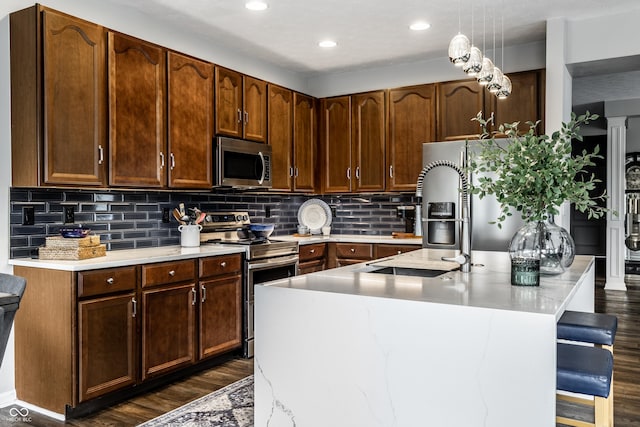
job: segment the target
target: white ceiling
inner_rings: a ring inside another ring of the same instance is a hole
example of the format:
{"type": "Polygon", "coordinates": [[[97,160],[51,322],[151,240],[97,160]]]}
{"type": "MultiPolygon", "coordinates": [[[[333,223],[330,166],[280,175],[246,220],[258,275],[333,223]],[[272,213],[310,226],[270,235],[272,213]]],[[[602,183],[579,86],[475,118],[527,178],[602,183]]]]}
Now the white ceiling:
{"type": "Polygon", "coordinates": [[[493,46],[493,11],[497,8],[496,18],[497,36],[496,47],[500,47],[500,20],[504,18],[504,42],[506,46],[544,40],[546,19],[562,16],[570,20],[617,13],[640,8],[638,0],[376,0],[267,0],[269,8],[262,12],[251,12],[244,7],[245,0],[111,0],[110,2],[134,7],[154,20],[198,34],[215,43],[237,50],[241,53],[301,73],[324,73],[408,62],[446,56],[449,41],[458,31],[459,5],[462,5],[462,32],[471,38],[471,9],[473,4],[475,44],[483,48],[483,25],[486,25],[486,50],[493,46]],[[432,24],[429,30],[418,32],[410,31],[407,26],[416,20],[424,20],[432,24]],[[337,40],[338,46],[332,49],[321,48],[316,44],[325,37],[337,40]],[[482,10],[486,10],[486,21],[482,10]]]}

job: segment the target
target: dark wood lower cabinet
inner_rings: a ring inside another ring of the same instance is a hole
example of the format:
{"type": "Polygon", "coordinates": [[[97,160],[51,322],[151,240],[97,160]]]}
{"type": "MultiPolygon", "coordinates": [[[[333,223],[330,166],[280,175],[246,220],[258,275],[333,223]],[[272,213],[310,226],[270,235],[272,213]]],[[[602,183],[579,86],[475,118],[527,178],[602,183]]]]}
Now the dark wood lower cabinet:
{"type": "Polygon", "coordinates": [[[240,314],[242,310],[242,278],[240,274],[231,276],[213,279],[200,282],[199,345],[199,358],[202,359],[214,356],[233,349],[239,348],[242,343],[242,318],[240,314]]]}
{"type": "Polygon", "coordinates": [[[80,354],[79,361],[79,401],[83,402],[121,388],[136,384],[137,368],[135,293],[104,297],[78,302],[78,330],[80,354]]]}
{"type": "Polygon", "coordinates": [[[195,352],[194,354],[196,292],[195,283],[190,282],[145,290],[142,293],[142,380],[188,366],[195,361],[195,352]]]}

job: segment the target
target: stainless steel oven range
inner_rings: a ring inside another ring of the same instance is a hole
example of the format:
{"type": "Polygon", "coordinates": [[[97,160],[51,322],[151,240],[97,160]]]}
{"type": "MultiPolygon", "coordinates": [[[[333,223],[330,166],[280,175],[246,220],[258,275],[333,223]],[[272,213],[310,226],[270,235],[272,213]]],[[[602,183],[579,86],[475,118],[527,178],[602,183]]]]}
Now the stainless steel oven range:
{"type": "Polygon", "coordinates": [[[244,261],[243,296],[243,353],[245,357],[253,357],[254,351],[254,286],[261,283],[291,277],[298,274],[298,243],[273,239],[256,238],[249,230],[250,218],[248,212],[211,212],[206,215],[200,237],[201,244],[237,244],[246,246],[244,261]]]}

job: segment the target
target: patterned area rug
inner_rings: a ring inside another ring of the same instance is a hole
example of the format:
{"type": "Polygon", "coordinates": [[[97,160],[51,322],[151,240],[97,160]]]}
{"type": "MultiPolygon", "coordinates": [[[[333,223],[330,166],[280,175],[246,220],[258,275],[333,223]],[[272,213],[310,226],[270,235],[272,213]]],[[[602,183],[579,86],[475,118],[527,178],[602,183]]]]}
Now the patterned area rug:
{"type": "Polygon", "coordinates": [[[164,427],[168,426],[181,427],[201,427],[205,426],[218,427],[252,427],[254,422],[253,407],[253,391],[254,379],[252,375],[191,402],[163,415],[139,425],[139,427],[164,427]]]}

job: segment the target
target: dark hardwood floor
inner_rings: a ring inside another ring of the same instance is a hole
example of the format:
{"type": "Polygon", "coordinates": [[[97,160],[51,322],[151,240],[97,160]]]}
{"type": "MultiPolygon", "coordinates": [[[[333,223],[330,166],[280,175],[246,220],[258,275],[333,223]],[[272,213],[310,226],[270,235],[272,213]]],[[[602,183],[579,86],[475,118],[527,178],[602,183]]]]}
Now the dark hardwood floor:
{"type": "MultiPolygon", "coordinates": [[[[202,372],[159,389],[110,407],[87,417],[69,420],[65,423],[31,412],[29,422],[12,422],[6,425],[23,427],[92,426],[133,426],[158,416],[253,373],[253,359],[234,359],[219,366],[202,372]]],[[[596,311],[618,315],[619,323],[615,344],[614,365],[615,427],[640,427],[640,285],[629,285],[628,292],[607,291],[601,288],[596,289],[596,311]]],[[[2,420],[8,415],[9,408],[2,408],[0,412],[0,425],[5,425],[2,420]]]]}

